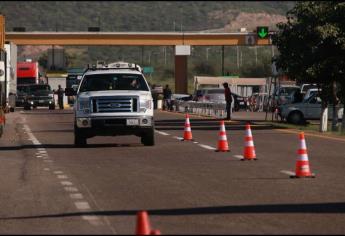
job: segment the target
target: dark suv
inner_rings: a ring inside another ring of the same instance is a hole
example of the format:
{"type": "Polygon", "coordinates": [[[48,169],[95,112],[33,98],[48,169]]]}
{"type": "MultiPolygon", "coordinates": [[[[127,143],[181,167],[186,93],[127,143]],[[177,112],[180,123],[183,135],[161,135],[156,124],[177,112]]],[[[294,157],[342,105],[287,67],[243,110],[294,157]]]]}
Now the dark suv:
{"type": "Polygon", "coordinates": [[[19,106],[23,106],[25,110],[30,110],[31,108],[35,108],[39,106],[42,106],[47,107],[50,109],[55,109],[55,102],[53,92],[50,86],[46,84],[30,84],[26,85],[18,85],[17,88],[17,94],[16,105],[19,106]]]}

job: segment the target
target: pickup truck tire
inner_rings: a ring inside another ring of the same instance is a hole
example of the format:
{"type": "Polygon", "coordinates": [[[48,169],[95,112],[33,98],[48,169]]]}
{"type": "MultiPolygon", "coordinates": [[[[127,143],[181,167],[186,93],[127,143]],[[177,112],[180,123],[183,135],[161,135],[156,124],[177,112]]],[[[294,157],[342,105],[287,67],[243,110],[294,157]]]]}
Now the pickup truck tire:
{"type": "Polygon", "coordinates": [[[49,110],[55,110],[55,105],[49,105],[49,110]]]}
{"type": "Polygon", "coordinates": [[[292,112],[288,115],[287,120],[289,123],[296,124],[303,124],[305,122],[304,117],[302,113],[298,111],[294,111],[292,112]]]}
{"type": "Polygon", "coordinates": [[[154,138],[154,130],[152,129],[148,131],[141,136],[141,143],[145,146],[154,146],[155,143],[154,138]]]}
{"type": "Polygon", "coordinates": [[[74,131],[74,145],[78,147],[86,146],[87,144],[87,139],[82,133],[76,126],[75,124],[74,131]]]}

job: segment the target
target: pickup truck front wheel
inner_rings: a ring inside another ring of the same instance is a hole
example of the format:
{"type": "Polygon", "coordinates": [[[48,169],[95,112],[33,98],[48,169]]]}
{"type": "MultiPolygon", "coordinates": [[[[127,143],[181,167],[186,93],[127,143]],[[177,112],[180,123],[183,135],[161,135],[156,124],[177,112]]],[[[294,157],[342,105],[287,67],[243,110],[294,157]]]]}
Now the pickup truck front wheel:
{"type": "Polygon", "coordinates": [[[78,147],[81,147],[87,145],[87,139],[77,127],[75,125],[74,130],[74,145],[78,147]]]}
{"type": "Polygon", "coordinates": [[[146,146],[154,146],[155,143],[154,138],[154,129],[152,129],[144,133],[141,137],[141,143],[146,146]]]}
{"type": "Polygon", "coordinates": [[[305,121],[302,113],[297,111],[293,111],[295,112],[290,113],[287,119],[288,122],[294,124],[303,124],[305,121]]]}

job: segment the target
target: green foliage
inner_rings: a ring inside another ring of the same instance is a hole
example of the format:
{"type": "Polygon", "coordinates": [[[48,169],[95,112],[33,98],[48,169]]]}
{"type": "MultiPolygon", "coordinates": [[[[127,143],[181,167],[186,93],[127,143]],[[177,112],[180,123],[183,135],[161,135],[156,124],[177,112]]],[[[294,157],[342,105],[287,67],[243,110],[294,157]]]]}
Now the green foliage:
{"type": "Polygon", "coordinates": [[[273,40],[273,42],[277,47],[280,52],[277,62],[277,66],[283,69],[289,77],[301,82],[315,83],[319,84],[323,88],[322,95],[324,100],[331,100],[332,85],[334,81],[344,85],[345,59],[345,31],[344,27],[345,17],[345,10],[343,2],[321,1],[323,2],[310,1],[308,2],[298,2],[294,8],[287,13],[288,22],[279,24],[277,33],[273,40]]]}

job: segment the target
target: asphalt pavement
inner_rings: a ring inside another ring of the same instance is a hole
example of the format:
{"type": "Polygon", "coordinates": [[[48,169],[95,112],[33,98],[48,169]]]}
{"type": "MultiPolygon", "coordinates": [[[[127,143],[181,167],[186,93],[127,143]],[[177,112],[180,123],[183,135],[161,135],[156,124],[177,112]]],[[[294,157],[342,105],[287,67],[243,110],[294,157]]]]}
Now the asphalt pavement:
{"type": "Polygon", "coordinates": [[[260,122],[263,116],[255,113],[234,113],[234,121],[225,123],[230,152],[216,152],[219,129],[219,120],[206,117],[190,116],[193,141],[182,141],[185,119],[184,114],[159,111],[155,113],[156,145],[152,147],[143,146],[138,136],[96,137],[89,139],[86,148],[76,148],[73,144],[73,110],[55,110],[39,109],[32,111],[19,111],[8,113],[4,133],[0,140],[0,174],[0,234],[135,234],[136,214],[139,210],[148,210],[151,226],[165,234],[345,234],[345,179],[344,175],[345,161],[345,139],[335,139],[306,134],[306,138],[310,167],[316,178],[293,179],[288,176],[294,172],[299,145],[298,132],[278,129],[260,122]],[[244,147],[245,125],[250,121],[258,161],[240,161],[244,147]]]}

